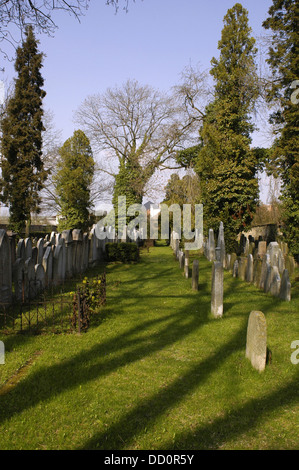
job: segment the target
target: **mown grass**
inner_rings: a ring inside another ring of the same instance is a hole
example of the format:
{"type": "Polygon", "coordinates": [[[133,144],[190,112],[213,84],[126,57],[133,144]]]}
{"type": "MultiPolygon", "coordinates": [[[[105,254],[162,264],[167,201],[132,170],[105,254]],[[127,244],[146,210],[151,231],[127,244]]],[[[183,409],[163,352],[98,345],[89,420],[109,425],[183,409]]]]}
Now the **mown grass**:
{"type": "Polygon", "coordinates": [[[199,292],[191,291],[191,279],[185,279],[169,247],[160,246],[143,251],[139,264],[125,265],[116,262],[107,266],[107,304],[88,331],[80,336],[76,334],[46,335],[33,336],[23,335],[0,336],[6,347],[6,364],[0,367],[0,449],[181,449],[297,449],[299,442],[298,432],[299,366],[291,363],[291,342],[299,339],[298,323],[299,291],[298,282],[293,279],[292,302],[285,302],[274,298],[225,272],[224,297],[224,315],[222,319],[214,319],[210,314],[211,265],[204,257],[200,257],[199,292]],[[251,310],[263,310],[267,320],[268,345],[272,353],[272,361],[261,374],[254,370],[245,356],[247,320],[251,310]]]}

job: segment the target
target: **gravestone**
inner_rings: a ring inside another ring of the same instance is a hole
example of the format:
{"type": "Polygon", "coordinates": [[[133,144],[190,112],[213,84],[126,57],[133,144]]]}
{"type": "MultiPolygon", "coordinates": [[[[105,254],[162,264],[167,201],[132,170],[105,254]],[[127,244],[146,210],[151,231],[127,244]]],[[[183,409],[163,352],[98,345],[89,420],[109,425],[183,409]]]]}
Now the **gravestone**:
{"type": "Polygon", "coordinates": [[[221,261],[216,261],[213,263],[212,276],[212,286],[211,311],[214,317],[218,318],[223,316],[223,267],[221,261]]]}
{"type": "Polygon", "coordinates": [[[223,222],[220,222],[219,229],[217,246],[220,250],[220,261],[224,269],[226,266],[226,252],[225,248],[224,229],[223,222]]]}
{"type": "Polygon", "coordinates": [[[260,285],[261,274],[262,266],[262,261],[260,258],[256,258],[255,260],[254,258],[253,275],[253,282],[256,287],[259,287],[260,285]]]}
{"type": "Polygon", "coordinates": [[[32,248],[32,255],[31,257],[34,262],[34,264],[37,264],[38,250],[39,249],[35,246],[33,247],[32,248]]]}
{"type": "Polygon", "coordinates": [[[291,299],[291,283],[289,277],[288,271],[286,268],[283,272],[281,282],[279,297],[283,300],[290,301],[291,299]]]}
{"type": "Polygon", "coordinates": [[[47,247],[43,257],[42,265],[43,265],[45,273],[45,283],[46,287],[48,287],[52,284],[53,268],[53,253],[51,245],[47,247]]]}
{"type": "Polygon", "coordinates": [[[231,255],[230,260],[230,264],[228,268],[231,270],[229,271],[233,271],[235,261],[237,260],[237,254],[233,252],[231,255]]]}
{"type": "Polygon", "coordinates": [[[279,246],[278,242],[270,242],[267,249],[267,253],[269,254],[270,258],[270,263],[273,267],[275,264],[275,256],[278,256],[279,250],[280,249],[279,246]]]}
{"type": "Polygon", "coordinates": [[[65,277],[65,262],[64,249],[65,247],[61,245],[63,244],[58,244],[55,248],[53,259],[53,283],[54,285],[58,285],[64,281],[65,277]]]}
{"type": "Polygon", "coordinates": [[[61,239],[63,239],[65,243],[65,266],[66,264],[65,273],[65,277],[67,278],[71,278],[73,274],[73,246],[72,231],[70,230],[66,230],[61,233],[61,239]]]}
{"type": "Polygon", "coordinates": [[[267,242],[265,241],[259,241],[258,244],[258,255],[261,259],[262,258],[266,255],[267,249],[267,242]]]}
{"type": "Polygon", "coordinates": [[[266,321],[265,317],[263,313],[259,311],[252,311],[249,316],[248,324],[247,329],[246,352],[246,356],[251,362],[252,366],[260,372],[264,370],[266,365],[267,347],[267,330],[266,321]]]}
{"type": "Polygon", "coordinates": [[[208,244],[208,258],[210,262],[214,261],[216,257],[215,248],[215,244],[214,233],[213,229],[209,229],[208,244]]]}
{"type": "Polygon", "coordinates": [[[23,239],[20,239],[17,245],[16,259],[21,258],[24,260],[26,259],[25,256],[25,243],[23,239]]]}
{"type": "Polygon", "coordinates": [[[14,262],[16,261],[16,233],[9,231],[7,232],[6,232],[9,239],[10,245],[11,264],[11,273],[14,262]]]}
{"type": "Polygon", "coordinates": [[[199,260],[194,260],[192,266],[192,289],[194,290],[198,290],[199,269],[199,260]]]}
{"type": "Polygon", "coordinates": [[[270,258],[268,254],[267,254],[263,257],[262,262],[260,280],[260,286],[259,284],[260,289],[265,290],[266,281],[267,279],[268,267],[270,264],[270,258]]]}
{"type": "Polygon", "coordinates": [[[82,250],[82,272],[86,271],[87,267],[88,269],[89,253],[89,238],[88,233],[84,233],[83,235],[82,250]]]}
{"type": "Polygon", "coordinates": [[[251,254],[249,254],[247,258],[246,276],[246,281],[251,283],[252,281],[253,283],[253,255],[251,254]]]}
{"type": "Polygon", "coordinates": [[[25,260],[32,258],[32,242],[30,238],[26,238],[24,242],[25,246],[25,260]]]}
{"type": "Polygon", "coordinates": [[[238,273],[239,261],[236,259],[233,266],[233,277],[238,277],[238,273]]]}
{"type": "Polygon", "coordinates": [[[83,235],[82,230],[78,229],[73,229],[72,231],[73,247],[73,273],[78,275],[81,271],[82,262],[82,247],[83,235]]]}
{"type": "Polygon", "coordinates": [[[12,269],[11,248],[11,244],[9,239],[5,230],[0,229],[0,303],[10,304],[12,300],[12,269]]]}
{"type": "Polygon", "coordinates": [[[44,239],[42,238],[40,238],[37,243],[37,249],[38,253],[37,258],[37,264],[42,264],[43,257],[44,253],[44,239]]]}
{"type": "Polygon", "coordinates": [[[36,290],[37,294],[43,291],[45,287],[45,271],[42,265],[40,264],[36,264],[35,267],[35,278],[36,290]]]}
{"type": "Polygon", "coordinates": [[[17,258],[16,261],[13,266],[13,271],[12,276],[14,287],[14,294],[16,301],[22,301],[25,295],[24,289],[25,283],[25,262],[23,258],[17,258]]]}
{"type": "Polygon", "coordinates": [[[28,258],[25,262],[25,275],[24,279],[25,281],[24,287],[25,291],[25,299],[32,299],[36,296],[35,275],[35,266],[34,262],[32,258],[28,258]]]}
{"type": "Polygon", "coordinates": [[[243,280],[245,280],[246,276],[247,261],[247,257],[242,256],[239,258],[238,273],[238,277],[243,280]]]}
{"type": "Polygon", "coordinates": [[[190,251],[186,250],[185,255],[184,273],[186,279],[188,279],[189,275],[189,252],[190,251]]]}
{"type": "Polygon", "coordinates": [[[184,269],[185,259],[185,255],[183,251],[180,251],[179,254],[179,263],[180,269],[184,269]]]}
{"type": "Polygon", "coordinates": [[[280,292],[281,281],[278,268],[277,266],[273,266],[272,269],[271,277],[271,281],[269,289],[270,294],[277,297],[279,296],[280,292]]]}

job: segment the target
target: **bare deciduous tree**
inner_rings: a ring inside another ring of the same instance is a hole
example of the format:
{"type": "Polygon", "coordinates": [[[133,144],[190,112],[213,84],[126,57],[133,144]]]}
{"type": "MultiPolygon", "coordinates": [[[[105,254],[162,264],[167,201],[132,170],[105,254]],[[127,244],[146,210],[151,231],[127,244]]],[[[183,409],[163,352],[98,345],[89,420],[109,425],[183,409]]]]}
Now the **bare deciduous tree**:
{"type": "Polygon", "coordinates": [[[140,85],[136,80],[128,80],[122,87],[110,88],[102,95],[94,95],[87,98],[80,107],[76,114],[76,120],[88,136],[95,151],[99,152],[101,156],[101,170],[112,177],[116,176],[118,168],[133,167],[137,172],[134,179],[133,172],[130,184],[135,186],[136,193],[143,195],[146,184],[158,168],[169,168],[171,160],[174,156],[177,150],[183,148],[189,137],[190,128],[194,122],[194,118],[184,113],[178,99],[173,95],[162,93],[146,85],[140,85]],[[116,160],[115,171],[108,170],[103,163],[116,160]]]}

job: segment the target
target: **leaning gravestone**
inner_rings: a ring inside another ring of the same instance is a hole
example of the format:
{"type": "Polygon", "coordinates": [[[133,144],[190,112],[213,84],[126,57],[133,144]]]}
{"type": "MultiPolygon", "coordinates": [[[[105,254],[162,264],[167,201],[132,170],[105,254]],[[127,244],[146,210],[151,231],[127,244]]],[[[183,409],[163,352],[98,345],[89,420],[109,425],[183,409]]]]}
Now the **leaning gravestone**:
{"type": "Polygon", "coordinates": [[[215,261],[213,265],[212,274],[212,287],[211,310],[212,313],[215,318],[222,317],[223,313],[223,267],[221,261],[215,261]]]}
{"type": "Polygon", "coordinates": [[[11,252],[11,246],[10,241],[6,233],[6,231],[1,229],[0,232],[0,302],[10,304],[12,300],[12,275],[11,252]]]}
{"type": "Polygon", "coordinates": [[[246,352],[246,356],[251,362],[252,366],[260,372],[264,370],[266,365],[267,347],[267,330],[266,321],[265,317],[263,313],[259,311],[252,311],[249,317],[247,331],[246,352]]]}

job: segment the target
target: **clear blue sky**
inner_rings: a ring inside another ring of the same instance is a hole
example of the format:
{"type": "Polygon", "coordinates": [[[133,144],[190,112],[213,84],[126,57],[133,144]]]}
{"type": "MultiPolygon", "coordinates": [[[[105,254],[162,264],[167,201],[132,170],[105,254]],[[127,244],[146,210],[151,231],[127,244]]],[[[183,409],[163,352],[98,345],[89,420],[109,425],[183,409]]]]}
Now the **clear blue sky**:
{"type": "MultiPolygon", "coordinates": [[[[44,101],[45,108],[54,112],[56,128],[61,130],[63,141],[71,136],[76,127],[73,121],[73,113],[88,95],[105,91],[107,87],[121,84],[129,78],[137,79],[140,83],[167,90],[179,81],[180,74],[187,65],[200,63],[203,68],[209,68],[211,58],[218,55],[217,47],[223,25],[223,18],[226,13],[236,2],[229,0],[141,0],[131,1],[128,14],[121,10],[116,15],[113,8],[105,5],[105,0],[91,0],[89,9],[79,23],[76,19],[62,12],[57,12],[54,17],[59,27],[54,37],[39,36],[41,51],[45,53],[43,73],[47,95],[44,101]]],[[[262,24],[272,3],[272,0],[248,0],[240,2],[249,12],[249,20],[255,37],[265,33],[262,24]]],[[[0,79],[10,81],[14,75],[13,64],[5,63],[5,73],[0,75],[0,79]]]]}

